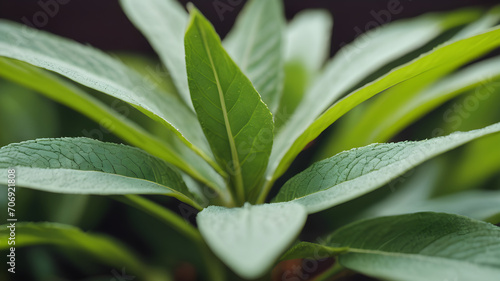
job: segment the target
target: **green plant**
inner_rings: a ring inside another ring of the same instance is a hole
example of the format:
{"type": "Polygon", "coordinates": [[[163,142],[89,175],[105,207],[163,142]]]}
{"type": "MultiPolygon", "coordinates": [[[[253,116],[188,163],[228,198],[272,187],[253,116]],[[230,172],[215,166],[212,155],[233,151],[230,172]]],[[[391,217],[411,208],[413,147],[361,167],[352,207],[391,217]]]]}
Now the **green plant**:
{"type": "MultiPolygon", "coordinates": [[[[0,21],[0,75],[74,109],[97,121],[107,120],[109,130],[133,146],[119,145],[86,138],[40,139],[7,145],[0,149],[0,171],[3,176],[15,170],[16,186],[57,193],[109,195],[162,221],[192,241],[205,261],[205,273],[209,280],[235,279],[223,264],[241,278],[252,279],[265,277],[278,259],[306,258],[335,257],[336,265],[316,278],[324,280],[348,270],[387,280],[494,280],[500,276],[500,228],[483,221],[498,222],[498,204],[489,212],[473,219],[453,214],[462,201],[455,198],[446,213],[423,212],[357,220],[336,230],[320,243],[301,242],[293,244],[310,214],[321,212],[366,194],[390,183],[427,160],[479,138],[493,139],[500,130],[500,122],[479,129],[418,141],[372,144],[387,141],[420,117],[456,96],[487,83],[491,86],[500,76],[499,58],[494,57],[457,70],[500,46],[500,28],[494,25],[500,18],[498,7],[485,14],[477,10],[462,10],[444,14],[432,14],[390,24],[368,33],[344,48],[322,68],[327,48],[325,36],[331,25],[330,17],[321,11],[306,11],[286,26],[280,0],[250,0],[231,32],[222,43],[212,26],[194,7],[190,7],[190,17],[175,1],[163,0],[135,1],[121,0],[124,11],[149,40],[171,75],[175,91],[168,92],[117,60],[93,48],[6,21],[0,21]],[[335,134],[322,155],[329,156],[289,179],[268,204],[270,190],[305,147],[336,121],[351,110],[359,114],[347,114],[337,129],[343,134],[335,134]],[[149,118],[150,127],[143,127],[122,116],[99,99],[88,93],[91,88],[127,103],[149,118]],[[196,228],[176,213],[140,195],[171,196],[199,210],[196,228]],[[382,97],[370,103],[363,103],[379,93],[382,97]],[[58,74],[86,87],[80,87],[54,74],[58,74]]],[[[39,244],[54,244],[86,252],[102,262],[120,268],[125,266],[145,280],[169,280],[169,274],[165,269],[149,266],[112,238],[85,233],[67,225],[44,223],[17,223],[17,247],[39,244]]],[[[440,210],[429,199],[423,211],[440,210]]],[[[495,174],[498,160],[494,156],[490,169],[495,174]]],[[[488,197],[498,196],[478,196],[478,206],[488,197]]],[[[0,233],[4,239],[9,235],[4,226],[0,233]]],[[[2,176],[0,183],[8,185],[8,177],[2,176]]]]}

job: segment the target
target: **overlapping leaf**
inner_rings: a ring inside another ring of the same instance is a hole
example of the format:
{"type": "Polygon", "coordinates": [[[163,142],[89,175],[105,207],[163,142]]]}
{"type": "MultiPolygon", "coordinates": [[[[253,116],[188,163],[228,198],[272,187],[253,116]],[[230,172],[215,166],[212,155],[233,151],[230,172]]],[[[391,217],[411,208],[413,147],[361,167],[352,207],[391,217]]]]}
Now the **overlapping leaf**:
{"type": "Polygon", "coordinates": [[[224,47],[241,69],[249,78],[267,106],[274,112],[277,108],[282,94],[284,74],[283,69],[283,53],[284,30],[285,20],[281,0],[252,0],[248,2],[239,16],[232,30],[226,37],[224,41],[224,47]]]}
{"type": "MultiPolygon", "coordinates": [[[[7,169],[15,166],[17,177],[16,186],[24,187],[59,193],[89,194],[107,195],[112,194],[163,194],[175,197],[194,206],[200,208],[187,188],[180,174],[167,163],[139,149],[123,145],[102,142],[85,138],[63,138],[59,139],[42,139],[4,146],[0,150],[0,170],[6,174],[7,169]]],[[[7,184],[6,176],[0,183],[7,184]]]]}
{"type": "Polygon", "coordinates": [[[183,42],[184,34],[188,20],[188,16],[183,7],[176,0],[150,0],[138,2],[139,1],[121,0],[120,2],[125,12],[131,21],[141,30],[160,57],[172,77],[178,91],[186,104],[191,105],[191,101],[188,88],[184,55],[184,49],[183,42]]]}
{"type": "Polygon", "coordinates": [[[459,132],[446,136],[421,141],[380,144],[374,144],[360,148],[345,151],[334,156],[314,164],[288,181],[282,188],[274,200],[275,202],[292,201],[304,205],[310,213],[321,211],[362,195],[384,185],[414,167],[431,158],[478,138],[495,133],[500,132],[500,122],[482,129],[465,132],[459,132]]]}
{"type": "MultiPolygon", "coordinates": [[[[205,162],[191,150],[175,137],[171,137],[167,143],[162,141],[125,117],[79,88],[43,70],[22,62],[16,60],[0,57],[0,75],[15,82],[35,90],[44,95],[54,100],[72,108],[78,111],[99,123],[104,127],[130,143],[178,167],[195,178],[205,183],[219,192],[224,193],[221,189],[224,184],[222,178],[205,162]]],[[[98,137],[97,133],[89,131],[89,137],[91,134],[98,137]]]]}
{"type": "Polygon", "coordinates": [[[210,206],[198,214],[197,221],[201,233],[214,253],[233,270],[242,277],[252,279],[260,277],[272,266],[274,262],[299,233],[305,222],[307,215],[303,207],[297,204],[291,203],[252,205],[247,203],[242,208],[229,208],[210,206]]]}
{"type": "Polygon", "coordinates": [[[208,161],[210,161],[210,152],[193,112],[179,100],[171,96],[159,92],[155,85],[150,84],[139,75],[126,67],[122,63],[91,47],[78,44],[72,41],[47,33],[26,27],[9,21],[0,20],[0,56],[8,57],[26,62],[33,65],[53,71],[86,86],[127,102],[155,120],[160,122],[169,128],[188,145],[208,161]]]}
{"type": "MultiPolygon", "coordinates": [[[[362,102],[386,89],[404,81],[415,77],[429,71],[435,71],[441,68],[453,68],[457,65],[461,65],[466,62],[470,61],[492,50],[500,45],[500,28],[496,28],[475,36],[444,45],[408,63],[393,70],[387,74],[373,82],[364,86],[337,102],[332,106],[311,124],[298,137],[296,128],[300,128],[301,126],[290,127],[290,130],[284,128],[277,137],[275,148],[272,153],[267,174],[268,180],[271,181],[281,175],[291,163],[296,156],[307,144],[318,136],[335,121],[347,112],[362,102]]],[[[305,101],[301,106],[308,104],[305,101]]]]}
{"type": "Polygon", "coordinates": [[[272,115],[248,79],[223,49],[219,38],[210,23],[197,11],[193,9],[191,20],[185,38],[186,58],[189,86],[193,103],[203,129],[218,162],[221,166],[227,169],[238,200],[242,203],[244,195],[256,192],[255,188],[260,182],[266,168],[273,141],[273,128],[272,115]]]}
{"type": "MultiPolygon", "coordinates": [[[[80,252],[91,256],[100,262],[120,269],[126,267],[130,273],[141,274],[147,274],[147,266],[142,263],[135,255],[128,250],[126,246],[111,238],[103,235],[86,233],[75,227],[63,224],[53,223],[35,223],[17,222],[15,226],[16,237],[15,242],[15,248],[25,247],[39,245],[51,245],[60,246],[80,252]]],[[[0,236],[4,242],[10,237],[10,231],[8,223],[0,228],[0,236]]],[[[6,243],[0,244],[0,250],[6,250],[11,247],[6,243]]]]}

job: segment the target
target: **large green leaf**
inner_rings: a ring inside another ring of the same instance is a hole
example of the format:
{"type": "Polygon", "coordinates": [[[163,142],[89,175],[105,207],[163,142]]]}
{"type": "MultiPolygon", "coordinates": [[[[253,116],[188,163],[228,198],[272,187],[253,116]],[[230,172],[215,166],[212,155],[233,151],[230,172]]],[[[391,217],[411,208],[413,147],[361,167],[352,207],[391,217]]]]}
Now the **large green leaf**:
{"type": "MultiPolygon", "coordinates": [[[[97,122],[107,130],[111,131],[128,142],[180,168],[185,172],[221,193],[224,183],[221,177],[202,159],[175,137],[170,137],[167,142],[162,141],[125,117],[79,88],[46,71],[16,60],[0,57],[0,75],[10,80],[35,90],[48,97],[80,112],[97,122]]],[[[90,136],[99,137],[100,131],[91,130],[86,132],[90,136]]]]}
{"type": "Polygon", "coordinates": [[[497,280],[500,275],[500,228],[490,224],[455,215],[436,213],[418,213],[414,214],[377,218],[353,223],[338,230],[328,239],[325,245],[339,247],[349,247],[347,253],[339,255],[339,261],[343,266],[361,273],[386,280],[401,280],[410,281],[431,280],[435,281],[450,280],[464,281],[475,280],[497,280]]]}
{"type": "Polygon", "coordinates": [[[241,204],[245,194],[249,195],[260,182],[266,168],[273,141],[273,128],[272,115],[249,80],[239,69],[222,47],[220,40],[212,26],[197,10],[193,9],[189,26],[185,36],[186,58],[189,85],[193,103],[203,129],[217,160],[222,167],[226,168],[231,176],[232,186],[236,188],[236,196],[241,204]]]}
{"type": "MultiPolygon", "coordinates": [[[[60,139],[41,139],[8,145],[0,149],[0,171],[5,174],[10,167],[15,167],[17,176],[16,185],[45,191],[63,193],[108,195],[113,194],[163,194],[175,197],[180,200],[200,208],[194,201],[180,174],[169,164],[137,148],[84,138],[62,138],[60,139]]],[[[7,184],[7,176],[0,183],[7,184]]]]}
{"type": "MultiPolygon", "coordinates": [[[[441,46],[404,65],[397,68],[375,81],[368,84],[353,92],[333,105],[311,124],[311,123],[290,127],[290,130],[285,129],[294,122],[289,122],[276,138],[276,148],[272,153],[267,174],[268,181],[272,182],[272,180],[283,174],[296,156],[307,144],[318,136],[335,121],[356,106],[373,96],[397,84],[425,73],[429,71],[438,71],[443,68],[454,68],[472,60],[492,50],[500,45],[500,29],[499,27],[478,35],[441,46]],[[303,131],[298,132],[297,128],[303,131]]],[[[321,81],[315,88],[323,88],[321,81]]]]}
{"type": "Polygon", "coordinates": [[[282,94],[284,73],[283,66],[283,48],[285,19],[283,13],[283,9],[281,0],[250,0],[245,6],[238,18],[233,28],[224,41],[224,47],[238,65],[242,71],[246,74],[262,97],[263,101],[268,105],[272,112],[276,111],[282,94]]]}
{"type": "Polygon", "coordinates": [[[420,85],[426,85],[425,81],[419,77],[410,80],[389,90],[383,94],[383,98],[379,99],[368,107],[362,117],[356,122],[356,126],[348,131],[339,138],[342,142],[338,144],[338,148],[331,148],[336,152],[354,147],[363,146],[375,142],[385,142],[413,122],[449,100],[492,79],[500,77],[500,57],[496,57],[475,64],[459,71],[435,83],[422,91],[417,91],[412,93],[412,89],[418,89],[420,85]],[[365,129],[370,127],[370,131],[365,129]]]}
{"type": "Polygon", "coordinates": [[[197,222],[201,233],[209,246],[217,256],[239,275],[244,278],[253,279],[264,275],[286,248],[296,237],[304,225],[307,215],[303,207],[297,204],[289,203],[254,205],[247,204],[240,208],[227,208],[215,206],[211,206],[205,209],[197,215],[197,222]]]}
{"type": "Polygon", "coordinates": [[[188,105],[191,105],[191,101],[188,88],[184,55],[184,47],[183,42],[184,34],[188,20],[188,15],[182,6],[176,0],[149,0],[140,2],[131,0],[121,0],[120,3],[129,18],[146,37],[159,56],[171,75],[180,95],[188,105]]]}
{"type": "MultiPolygon", "coordinates": [[[[69,225],[54,223],[35,223],[17,222],[15,225],[16,238],[15,236],[15,245],[10,246],[6,243],[0,243],[0,250],[8,250],[11,246],[17,248],[39,245],[54,245],[77,251],[88,255],[96,259],[100,262],[114,267],[119,270],[125,266],[129,273],[145,275],[148,275],[149,267],[141,262],[135,255],[128,250],[126,246],[111,238],[101,234],[91,234],[69,225]]],[[[7,242],[10,234],[9,224],[0,226],[0,236],[3,241],[7,242]]]]}
{"type": "Polygon", "coordinates": [[[163,93],[153,84],[148,83],[145,79],[118,61],[100,51],[51,34],[26,27],[22,25],[0,19],[0,55],[23,61],[33,65],[53,71],[86,86],[127,102],[155,120],[159,121],[170,129],[190,147],[207,160],[211,161],[209,149],[200,127],[193,112],[179,100],[172,96],[163,93]]]}
{"type": "Polygon", "coordinates": [[[480,137],[495,133],[500,131],[500,122],[482,129],[465,132],[457,132],[447,136],[420,141],[379,144],[375,144],[342,152],[332,157],[316,163],[291,179],[283,186],[274,201],[278,202],[291,201],[299,203],[305,206],[309,213],[317,212],[334,206],[369,192],[389,182],[414,167],[429,159],[480,137]]]}
{"type": "Polygon", "coordinates": [[[475,219],[487,221],[492,223],[496,223],[500,222],[500,191],[475,190],[471,190],[421,201],[417,201],[410,204],[406,205],[404,209],[394,210],[391,214],[399,214],[427,211],[451,213],[466,216],[475,219]]]}

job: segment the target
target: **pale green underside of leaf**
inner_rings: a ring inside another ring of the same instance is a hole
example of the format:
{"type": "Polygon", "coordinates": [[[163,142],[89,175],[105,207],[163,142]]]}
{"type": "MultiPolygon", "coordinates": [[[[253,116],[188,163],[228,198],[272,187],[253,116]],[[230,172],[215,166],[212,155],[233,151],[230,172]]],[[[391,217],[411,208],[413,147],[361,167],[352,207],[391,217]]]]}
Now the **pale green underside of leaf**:
{"type": "MultiPolygon", "coordinates": [[[[129,251],[126,246],[111,238],[103,235],[86,233],[75,227],[63,224],[53,223],[35,223],[17,222],[16,227],[15,248],[25,247],[39,245],[53,245],[71,249],[91,256],[103,263],[120,269],[126,267],[129,272],[141,273],[147,270],[146,266],[129,251]]],[[[2,225],[0,229],[0,238],[6,242],[9,236],[10,232],[6,225],[2,225]]],[[[6,243],[0,243],[0,250],[6,250],[10,248],[6,243]]]]}
{"type": "Polygon", "coordinates": [[[493,223],[498,223],[498,215],[500,215],[500,191],[474,190],[473,190],[458,193],[420,201],[413,202],[413,204],[406,205],[404,209],[388,211],[383,215],[392,215],[428,211],[448,213],[456,214],[466,216],[474,219],[486,221],[493,223]]]}
{"type": "MultiPolygon", "coordinates": [[[[442,26],[450,20],[445,16],[428,15],[412,20],[393,24],[381,29],[372,37],[369,33],[364,36],[364,46],[370,49],[355,49],[359,53],[353,54],[353,49],[356,45],[357,40],[350,46],[344,48],[330,63],[325,72],[314,87],[307,93],[306,97],[285,127],[281,130],[276,139],[275,148],[272,153],[266,177],[271,181],[282,175],[296,156],[304,147],[340,117],[362,102],[382,91],[406,80],[410,79],[435,68],[444,67],[450,67],[454,64],[460,65],[477,57],[500,45],[500,30],[495,30],[440,47],[408,63],[393,70],[379,79],[364,86],[345,97],[326,110],[320,117],[315,118],[321,113],[336,99],[372,72],[400,56],[421,46],[447,29],[442,26]]],[[[453,19],[458,14],[450,14],[453,19]]]]}
{"type": "MultiPolygon", "coordinates": [[[[195,178],[205,183],[219,192],[222,193],[221,189],[224,185],[223,179],[204,161],[176,137],[171,137],[168,142],[164,142],[137,125],[124,116],[119,114],[113,109],[98,100],[77,87],[46,71],[16,60],[0,57],[0,76],[1,76],[35,90],[44,95],[50,98],[84,114],[89,117],[128,142],[178,167],[195,178]]],[[[92,130],[88,130],[87,134],[94,134],[92,130]]]]}
{"type": "Polygon", "coordinates": [[[386,280],[403,280],[408,281],[433,280],[437,281],[448,280],[468,281],[473,280],[496,280],[500,274],[500,228],[490,224],[455,215],[436,213],[418,213],[415,214],[377,218],[354,223],[340,229],[330,236],[326,245],[338,247],[349,247],[348,253],[340,255],[339,261],[343,266],[361,273],[386,280]]]}
{"type": "Polygon", "coordinates": [[[244,188],[245,192],[249,195],[260,182],[266,168],[273,141],[273,128],[272,115],[248,79],[239,69],[222,47],[220,40],[210,23],[197,11],[192,11],[192,18],[185,37],[186,61],[191,97],[201,125],[219,164],[228,170],[228,174],[232,176],[233,186],[244,188]]]}
{"type": "Polygon", "coordinates": [[[297,204],[289,203],[252,205],[248,204],[240,208],[227,208],[215,206],[210,206],[198,214],[197,219],[198,226],[202,235],[213,252],[234,271],[243,278],[253,279],[260,277],[266,273],[286,248],[296,237],[304,225],[307,215],[303,207],[297,204]]]}
{"type": "Polygon", "coordinates": [[[102,52],[89,46],[85,46],[51,34],[8,21],[0,20],[0,55],[23,61],[33,65],[53,71],[88,87],[122,100],[132,105],[153,119],[158,121],[165,125],[178,135],[187,145],[201,154],[204,158],[209,159],[210,152],[198,123],[192,111],[179,100],[167,94],[163,93],[154,85],[149,83],[139,75],[125,66],[117,60],[113,59],[102,52]]]}
{"type": "MultiPolygon", "coordinates": [[[[51,192],[81,194],[98,194],[102,195],[119,194],[163,194],[175,197],[194,206],[199,207],[193,200],[193,196],[187,188],[180,174],[167,163],[139,149],[123,145],[102,142],[85,138],[63,138],[59,139],[41,139],[8,145],[0,149],[0,170],[5,174],[7,169],[15,166],[17,175],[16,186],[38,189],[51,192]]],[[[7,184],[6,176],[0,183],[7,184]]]]}
{"type": "Polygon", "coordinates": [[[286,31],[285,52],[285,60],[287,63],[292,62],[299,62],[305,66],[309,73],[314,74],[320,70],[327,59],[329,55],[330,44],[330,40],[333,24],[333,20],[330,14],[323,10],[307,10],[297,14],[289,24],[286,31]]]}
{"type": "Polygon", "coordinates": [[[287,26],[285,40],[285,75],[283,92],[278,109],[274,115],[275,127],[277,131],[284,124],[285,124],[297,107],[306,91],[317,77],[324,63],[328,59],[330,48],[330,40],[333,22],[331,15],[327,12],[322,10],[307,10],[297,14],[287,26]]]}
{"type": "Polygon", "coordinates": [[[129,18],[144,35],[161,58],[162,62],[169,71],[180,95],[186,104],[191,106],[191,101],[187,82],[186,67],[184,57],[184,47],[183,42],[184,34],[188,21],[188,16],[183,7],[176,0],[151,0],[141,1],[121,0],[120,3],[124,11],[129,18]]]}
{"type": "Polygon", "coordinates": [[[480,137],[495,133],[500,131],[500,122],[482,129],[465,132],[457,132],[447,136],[421,141],[380,144],[375,144],[342,152],[332,157],[316,163],[291,179],[283,186],[274,200],[275,202],[292,201],[304,205],[309,213],[317,212],[334,206],[362,195],[384,185],[414,167],[429,159],[480,137]]]}
{"type": "Polygon", "coordinates": [[[284,74],[283,63],[283,48],[285,20],[281,0],[250,0],[245,6],[243,10],[240,14],[233,28],[224,40],[224,47],[241,69],[248,77],[252,82],[255,88],[260,94],[263,100],[274,113],[277,108],[282,94],[284,74]]]}

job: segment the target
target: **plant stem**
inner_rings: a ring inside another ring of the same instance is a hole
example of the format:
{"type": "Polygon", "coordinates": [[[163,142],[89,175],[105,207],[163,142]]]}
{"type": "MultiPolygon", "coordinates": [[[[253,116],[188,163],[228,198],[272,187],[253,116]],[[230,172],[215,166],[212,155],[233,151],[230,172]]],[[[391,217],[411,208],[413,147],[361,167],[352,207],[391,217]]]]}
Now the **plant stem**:
{"type": "Polygon", "coordinates": [[[265,203],[265,200],[274,182],[274,180],[270,179],[268,180],[266,180],[264,185],[256,201],[256,204],[261,204],[265,203]]]}
{"type": "Polygon", "coordinates": [[[125,196],[113,197],[116,199],[145,212],[160,220],[173,228],[183,235],[191,239],[198,247],[205,262],[207,272],[211,280],[218,280],[222,281],[225,280],[225,271],[224,267],[221,263],[212,253],[198,230],[178,215],[170,210],[156,203],[137,195],[123,195],[125,196]]]}
{"type": "Polygon", "coordinates": [[[336,259],[334,265],[330,268],[325,271],[314,278],[313,281],[324,281],[328,280],[328,278],[332,277],[338,274],[344,270],[346,269],[338,262],[338,259],[336,259]]]}
{"type": "Polygon", "coordinates": [[[203,240],[200,233],[197,229],[182,218],[177,214],[162,206],[145,198],[141,197],[137,195],[123,195],[125,196],[115,197],[118,200],[132,206],[145,212],[159,219],[163,222],[172,227],[179,232],[184,235],[188,237],[192,240],[198,242],[203,240]]]}

